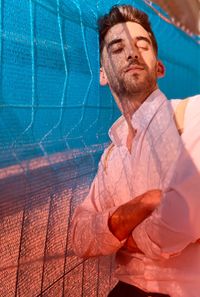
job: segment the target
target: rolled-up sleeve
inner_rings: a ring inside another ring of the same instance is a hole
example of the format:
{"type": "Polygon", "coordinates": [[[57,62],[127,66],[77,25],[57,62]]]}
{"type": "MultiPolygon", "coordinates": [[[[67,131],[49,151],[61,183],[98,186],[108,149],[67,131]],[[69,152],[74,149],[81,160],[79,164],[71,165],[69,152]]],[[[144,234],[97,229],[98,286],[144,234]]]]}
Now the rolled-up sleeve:
{"type": "Polygon", "coordinates": [[[200,217],[199,213],[200,207],[200,111],[200,101],[193,104],[195,111],[190,106],[190,113],[187,118],[188,124],[183,137],[184,146],[177,162],[174,175],[168,188],[164,191],[162,200],[160,206],[145,220],[133,230],[132,235],[137,245],[145,255],[153,259],[167,259],[177,255],[191,243],[195,243],[200,237],[200,217]]]}
{"type": "Polygon", "coordinates": [[[72,223],[72,235],[73,249],[76,254],[81,257],[87,257],[103,255],[107,255],[115,253],[118,249],[122,247],[123,243],[118,240],[110,231],[108,225],[108,220],[110,216],[116,210],[116,206],[114,205],[105,181],[105,175],[103,167],[100,161],[99,169],[97,174],[92,184],[88,195],[82,204],[77,207],[74,213],[72,223]]]}

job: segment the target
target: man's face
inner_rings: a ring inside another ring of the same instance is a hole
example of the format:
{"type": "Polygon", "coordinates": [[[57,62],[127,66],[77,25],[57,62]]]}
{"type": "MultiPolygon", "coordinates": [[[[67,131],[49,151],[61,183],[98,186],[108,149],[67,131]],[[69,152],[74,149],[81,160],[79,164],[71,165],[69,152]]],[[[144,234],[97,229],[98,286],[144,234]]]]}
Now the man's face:
{"type": "Polygon", "coordinates": [[[134,94],[148,91],[150,93],[156,88],[158,73],[158,63],[156,55],[152,45],[152,43],[148,33],[140,24],[132,22],[128,22],[124,23],[120,23],[112,27],[108,32],[105,38],[105,45],[102,52],[102,56],[101,60],[102,64],[101,73],[105,78],[104,83],[108,83],[112,91],[120,97],[125,96],[130,97],[134,94]]]}

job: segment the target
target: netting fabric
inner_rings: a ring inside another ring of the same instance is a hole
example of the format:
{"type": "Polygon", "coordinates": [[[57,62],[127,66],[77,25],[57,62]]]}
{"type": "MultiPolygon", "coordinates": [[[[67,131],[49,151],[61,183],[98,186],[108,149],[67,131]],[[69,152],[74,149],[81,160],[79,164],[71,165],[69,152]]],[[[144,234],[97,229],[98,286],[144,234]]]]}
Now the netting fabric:
{"type": "MultiPolygon", "coordinates": [[[[0,46],[0,71],[1,75],[0,88],[0,236],[0,296],[35,296],[74,296],[105,296],[112,283],[111,273],[112,259],[102,258],[84,261],[75,257],[72,252],[70,227],[71,217],[75,207],[86,196],[91,181],[95,173],[100,155],[109,142],[107,130],[118,116],[119,112],[108,89],[99,87],[99,58],[97,26],[96,22],[98,17],[109,10],[112,5],[123,3],[125,1],[67,0],[0,0],[1,17],[0,22],[1,41],[0,46]]],[[[159,56],[163,61],[167,70],[166,77],[159,82],[161,88],[169,98],[182,98],[198,93],[200,84],[199,45],[195,40],[166,22],[141,0],[127,2],[148,13],[159,44],[159,56]]]]}

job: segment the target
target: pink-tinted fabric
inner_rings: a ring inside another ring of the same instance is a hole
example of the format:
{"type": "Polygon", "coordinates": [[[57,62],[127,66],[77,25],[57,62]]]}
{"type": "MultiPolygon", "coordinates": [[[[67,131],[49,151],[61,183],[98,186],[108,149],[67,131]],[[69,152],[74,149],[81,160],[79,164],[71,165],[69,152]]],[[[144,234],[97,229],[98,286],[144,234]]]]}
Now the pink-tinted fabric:
{"type": "Polygon", "coordinates": [[[149,291],[166,293],[174,297],[197,297],[200,293],[200,244],[195,242],[200,238],[200,156],[200,96],[191,97],[186,109],[184,125],[184,132],[180,138],[173,119],[174,111],[180,100],[174,100],[168,101],[160,90],[156,90],[145,101],[132,117],[132,125],[138,131],[133,141],[131,154],[126,148],[127,129],[126,122],[122,116],[114,123],[109,132],[111,140],[114,144],[113,148],[108,148],[104,153],[99,164],[99,168],[88,195],[84,202],[75,210],[73,222],[73,243],[75,252],[81,257],[88,256],[104,255],[116,253],[116,276],[121,280],[135,285],[144,290],[149,291]],[[160,207],[154,211],[152,215],[134,229],[132,234],[135,241],[144,254],[130,253],[121,249],[123,245],[110,231],[108,227],[108,218],[120,205],[149,190],[158,188],[164,192],[160,207]]]}

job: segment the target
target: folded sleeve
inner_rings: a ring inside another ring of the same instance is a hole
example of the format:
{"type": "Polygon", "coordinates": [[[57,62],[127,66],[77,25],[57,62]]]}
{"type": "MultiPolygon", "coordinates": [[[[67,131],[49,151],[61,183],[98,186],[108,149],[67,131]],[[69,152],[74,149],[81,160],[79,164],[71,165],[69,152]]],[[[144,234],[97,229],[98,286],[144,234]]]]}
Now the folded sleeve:
{"type": "Polygon", "coordinates": [[[176,256],[191,243],[196,243],[200,236],[200,217],[199,213],[200,205],[200,97],[196,97],[189,108],[187,118],[187,125],[183,134],[183,148],[176,165],[175,172],[168,188],[163,194],[160,206],[144,221],[133,230],[132,235],[137,245],[145,255],[153,259],[167,259],[171,257],[176,256]]]}
{"type": "Polygon", "coordinates": [[[72,225],[72,237],[73,249],[76,254],[80,257],[87,257],[103,255],[107,255],[115,253],[117,250],[123,246],[123,242],[121,242],[113,235],[109,229],[108,224],[108,219],[117,208],[114,204],[111,197],[106,179],[105,173],[103,168],[102,161],[100,161],[98,172],[92,184],[88,195],[84,201],[76,209],[73,216],[72,225]]]}

